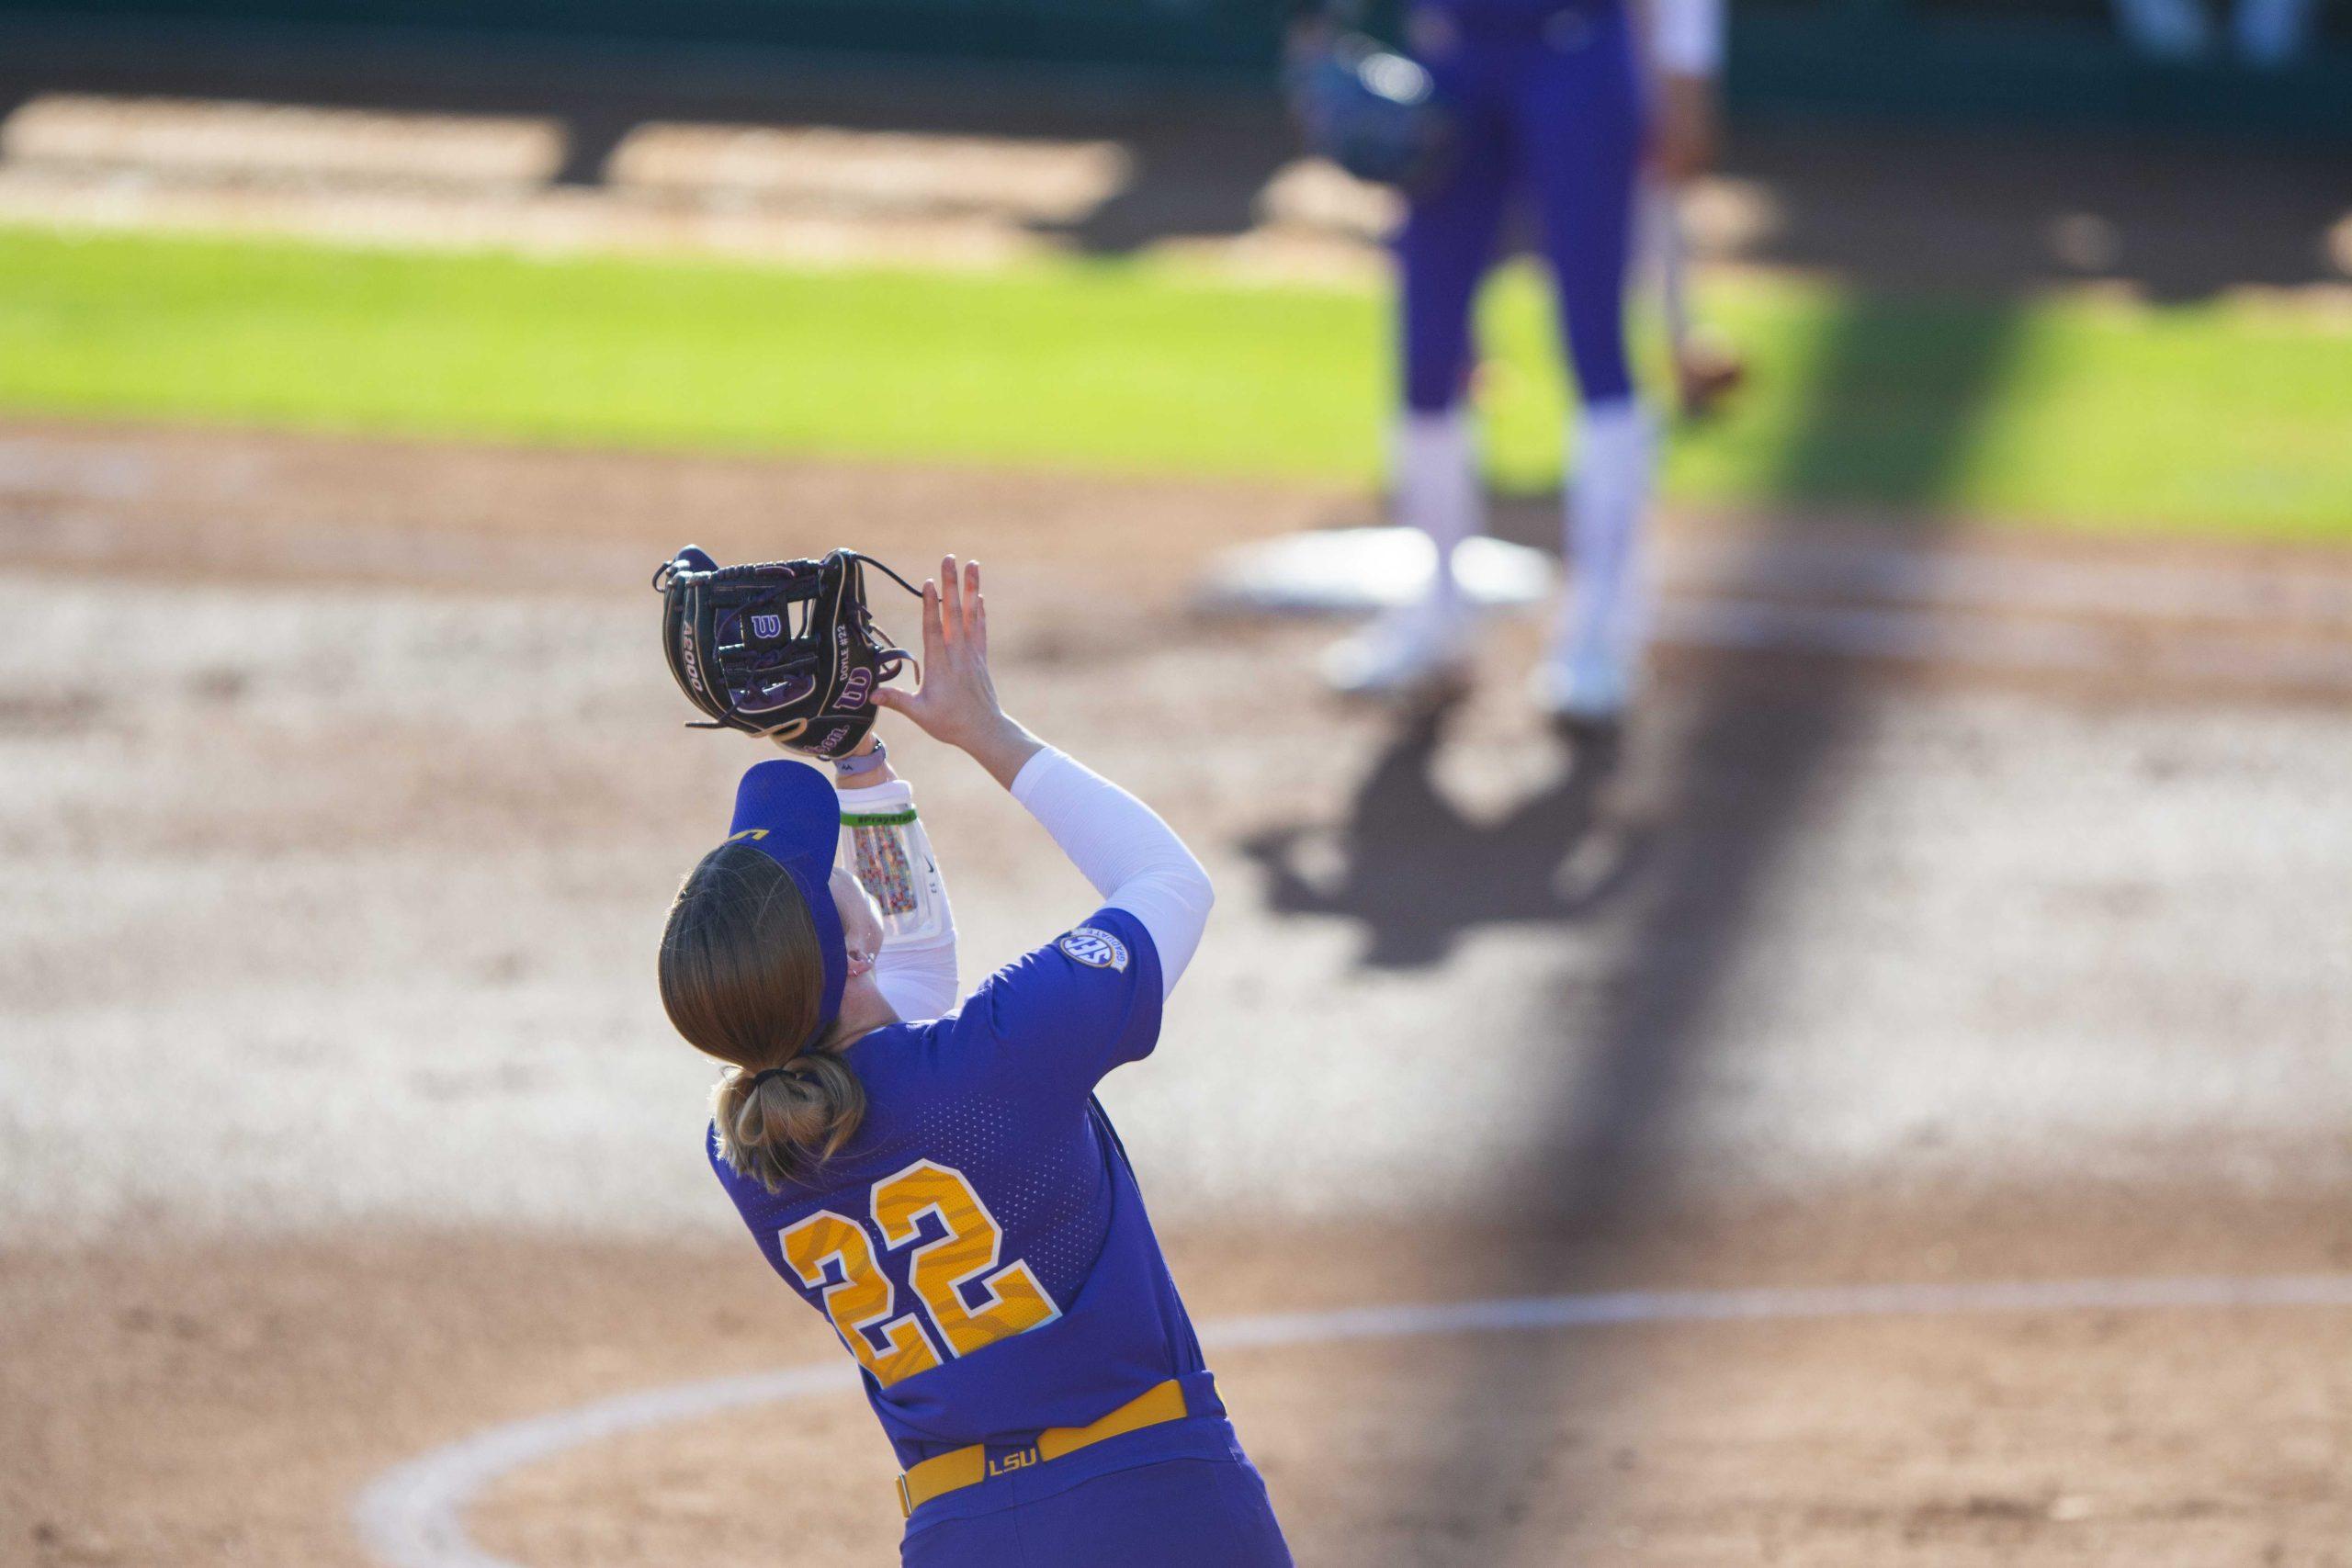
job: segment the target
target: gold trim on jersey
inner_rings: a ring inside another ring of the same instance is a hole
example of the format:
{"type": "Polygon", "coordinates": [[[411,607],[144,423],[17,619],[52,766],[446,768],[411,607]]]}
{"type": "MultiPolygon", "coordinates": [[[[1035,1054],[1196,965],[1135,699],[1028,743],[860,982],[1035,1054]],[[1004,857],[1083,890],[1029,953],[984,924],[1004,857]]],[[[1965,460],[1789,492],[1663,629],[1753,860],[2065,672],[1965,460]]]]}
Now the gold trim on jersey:
{"type": "Polygon", "coordinates": [[[972,1445],[922,1461],[898,1479],[902,1511],[909,1516],[924,1502],[988,1479],[1048,1461],[1110,1438],[1185,1417],[1188,1414],[1181,1383],[1170,1379],[1086,1427],[1045,1429],[1031,1447],[989,1457],[987,1445],[972,1445]]]}

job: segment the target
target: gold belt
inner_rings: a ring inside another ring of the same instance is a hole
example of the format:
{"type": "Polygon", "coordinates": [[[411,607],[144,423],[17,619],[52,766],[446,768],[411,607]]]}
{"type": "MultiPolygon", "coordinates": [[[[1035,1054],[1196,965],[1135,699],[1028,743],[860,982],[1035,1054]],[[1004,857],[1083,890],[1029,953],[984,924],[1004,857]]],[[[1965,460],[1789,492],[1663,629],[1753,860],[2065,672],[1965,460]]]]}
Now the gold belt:
{"type": "Polygon", "coordinates": [[[1050,1461],[1114,1436],[1185,1417],[1188,1412],[1180,1382],[1170,1379],[1086,1427],[1046,1428],[1030,1447],[989,1458],[989,1445],[974,1445],[943,1453],[921,1462],[898,1478],[902,1511],[909,1516],[922,1504],[957,1489],[1050,1461]]]}

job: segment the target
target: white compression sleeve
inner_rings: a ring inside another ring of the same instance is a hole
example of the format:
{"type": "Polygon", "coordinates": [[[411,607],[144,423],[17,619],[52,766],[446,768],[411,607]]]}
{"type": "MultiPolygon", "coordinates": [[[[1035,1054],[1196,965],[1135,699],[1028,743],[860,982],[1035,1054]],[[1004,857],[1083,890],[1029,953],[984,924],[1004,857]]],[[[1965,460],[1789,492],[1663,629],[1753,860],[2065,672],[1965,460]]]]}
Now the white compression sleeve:
{"type": "Polygon", "coordinates": [[[903,1018],[924,1021],[951,1011],[960,999],[956,931],[944,881],[907,781],[893,779],[866,788],[837,790],[844,820],[838,860],[857,876],[884,919],[884,942],[876,957],[875,976],[885,998],[903,1018]]]}
{"type": "Polygon", "coordinates": [[[1723,60],[1724,26],[1724,0],[1649,0],[1649,39],[1652,60],[1660,72],[1672,75],[1713,76],[1719,73],[1723,60]]]}
{"type": "Polygon", "coordinates": [[[1196,952],[1215,895],[1206,872],[1172,829],[1143,802],[1061,752],[1048,747],[1029,760],[1013,781],[1011,793],[1037,820],[1107,904],[1133,915],[1151,936],[1160,964],[1164,999],[1196,952]]]}

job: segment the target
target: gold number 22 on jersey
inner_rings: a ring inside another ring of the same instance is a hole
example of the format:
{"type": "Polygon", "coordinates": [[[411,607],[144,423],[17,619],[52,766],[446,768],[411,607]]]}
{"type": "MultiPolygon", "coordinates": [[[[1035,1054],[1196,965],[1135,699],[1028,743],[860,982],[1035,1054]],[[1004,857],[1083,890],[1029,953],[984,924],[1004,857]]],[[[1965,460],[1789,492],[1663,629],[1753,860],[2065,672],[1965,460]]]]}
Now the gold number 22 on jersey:
{"type": "MultiPolygon", "coordinates": [[[[1060,1312],[1024,1261],[1000,1266],[1002,1231],[961,1171],[924,1159],[873,1185],[870,1202],[873,1223],[892,1251],[916,1240],[924,1213],[937,1214],[945,1233],[910,1254],[910,1283],[952,1356],[960,1357],[1057,1318],[1060,1312]]],[[[895,1290],[879,1268],[864,1226],[845,1216],[821,1210],[784,1231],[779,1239],[786,1262],[808,1289],[822,1287],[830,1264],[839,1262],[842,1280],[821,1291],[825,1310],[841,1337],[861,1364],[884,1386],[942,1364],[937,1342],[915,1313],[894,1315],[895,1290]]]]}

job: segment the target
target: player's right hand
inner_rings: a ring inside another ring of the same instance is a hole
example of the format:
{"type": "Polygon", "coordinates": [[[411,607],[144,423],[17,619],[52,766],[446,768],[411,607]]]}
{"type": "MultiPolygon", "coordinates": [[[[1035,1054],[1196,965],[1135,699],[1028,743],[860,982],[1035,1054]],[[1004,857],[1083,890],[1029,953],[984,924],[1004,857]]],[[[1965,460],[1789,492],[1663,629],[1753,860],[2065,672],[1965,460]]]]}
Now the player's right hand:
{"type": "Polygon", "coordinates": [[[943,558],[939,577],[922,584],[922,657],[919,685],[911,691],[893,686],[878,687],[874,700],[880,705],[904,716],[934,739],[965,750],[1006,783],[1041,745],[1002,712],[988,661],[988,622],[978,562],[961,564],[951,555],[943,558]]]}

